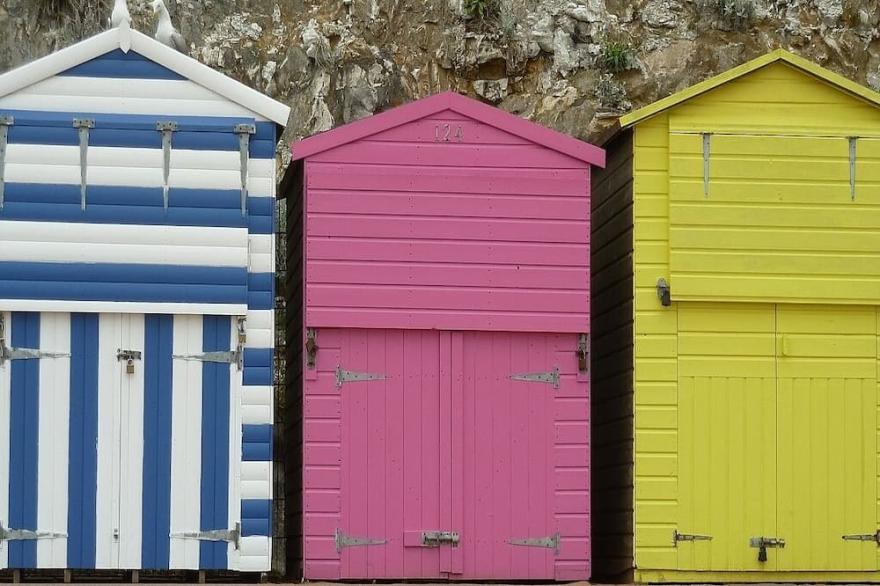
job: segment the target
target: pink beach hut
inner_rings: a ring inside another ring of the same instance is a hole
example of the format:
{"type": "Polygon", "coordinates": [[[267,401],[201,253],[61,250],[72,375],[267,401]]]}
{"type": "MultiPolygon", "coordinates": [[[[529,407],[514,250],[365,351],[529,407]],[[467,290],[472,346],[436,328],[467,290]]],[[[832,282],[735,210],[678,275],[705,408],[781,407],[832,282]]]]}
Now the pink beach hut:
{"type": "Polygon", "coordinates": [[[288,200],[290,298],[288,302],[289,335],[292,341],[288,381],[295,423],[289,443],[302,457],[302,483],[292,482],[289,502],[301,503],[301,539],[289,551],[307,579],[580,580],[590,576],[589,359],[590,167],[604,165],[604,150],[448,91],[301,141],[293,146],[293,160],[280,191],[288,200]]]}

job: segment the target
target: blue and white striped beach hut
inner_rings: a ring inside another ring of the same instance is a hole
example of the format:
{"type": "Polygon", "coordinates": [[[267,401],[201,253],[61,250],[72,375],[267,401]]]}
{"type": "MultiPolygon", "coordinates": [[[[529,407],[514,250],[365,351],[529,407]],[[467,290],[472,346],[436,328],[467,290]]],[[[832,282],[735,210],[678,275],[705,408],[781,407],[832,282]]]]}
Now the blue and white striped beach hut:
{"type": "Polygon", "coordinates": [[[0,530],[0,568],[223,569],[258,572],[270,570],[272,496],[273,330],[275,147],[289,108],[136,31],[113,29],[0,76],[0,530]]]}

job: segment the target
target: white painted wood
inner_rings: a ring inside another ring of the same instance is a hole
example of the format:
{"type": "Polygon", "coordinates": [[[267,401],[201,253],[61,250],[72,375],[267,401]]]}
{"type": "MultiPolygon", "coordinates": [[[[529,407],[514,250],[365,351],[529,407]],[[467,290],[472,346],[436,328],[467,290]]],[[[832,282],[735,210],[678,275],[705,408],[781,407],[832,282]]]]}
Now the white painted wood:
{"type": "Polygon", "coordinates": [[[241,499],[272,499],[272,489],[271,462],[260,462],[249,461],[241,463],[241,499]]]}
{"type": "Polygon", "coordinates": [[[290,111],[288,107],[193,59],[166,46],[142,33],[133,30],[120,32],[120,29],[111,29],[102,33],[6,73],[0,76],[0,96],[7,96],[66,70],[127,44],[130,38],[131,49],[229,100],[281,125],[286,125],[290,111]]]}
{"type": "Polygon", "coordinates": [[[273,388],[270,386],[242,386],[242,423],[259,425],[261,424],[273,424],[273,388]]]}
{"type": "Polygon", "coordinates": [[[260,272],[274,272],[275,268],[274,263],[274,248],[275,234],[251,234],[248,236],[249,268],[249,272],[255,273],[260,272]]]}
{"type": "Polygon", "coordinates": [[[242,539],[242,543],[240,557],[239,570],[243,572],[263,572],[271,570],[271,538],[264,536],[250,536],[242,539]]]}
{"type": "MultiPolygon", "coordinates": [[[[39,360],[39,395],[37,529],[41,531],[67,534],[70,400],[70,356],[54,358],[43,358],[39,360]]],[[[40,350],[70,355],[70,313],[45,313],[40,315],[40,350]]],[[[67,538],[48,538],[37,540],[37,568],[64,568],[67,564],[67,538]]]]}
{"type": "Polygon", "coordinates": [[[271,310],[251,310],[247,312],[247,336],[245,346],[251,348],[269,348],[274,346],[273,340],[274,324],[274,312],[271,310]]]}
{"type": "MultiPolygon", "coordinates": [[[[11,372],[10,361],[0,364],[0,521],[4,526],[8,526],[8,509],[10,438],[10,415],[11,383],[11,372]]],[[[8,548],[5,542],[0,542],[0,570],[8,567],[8,548]]],[[[5,333],[8,337],[11,333],[11,314],[7,312],[0,312],[0,317],[4,318],[7,329],[5,333]]]]}
{"type": "MultiPolygon", "coordinates": [[[[127,114],[166,115],[171,112],[177,115],[199,116],[224,116],[247,117],[262,121],[266,119],[247,109],[230,102],[221,102],[209,100],[193,100],[125,98],[50,95],[36,96],[20,92],[0,98],[0,108],[16,110],[67,111],[73,112],[78,111],[127,114]]],[[[135,80],[115,79],[124,84],[135,80]]],[[[165,83],[181,83],[178,81],[169,81],[165,83]]]]}
{"type": "MultiPolygon", "coordinates": [[[[198,531],[200,524],[200,511],[202,407],[202,362],[175,359],[173,363],[172,396],[171,528],[172,535],[187,532],[198,531]]],[[[173,355],[198,354],[203,351],[203,316],[174,316],[173,355]]],[[[200,543],[196,540],[171,537],[170,568],[175,569],[199,569],[200,543]]]]}
{"type": "MultiPolygon", "coordinates": [[[[242,425],[242,387],[243,378],[242,371],[232,366],[229,370],[230,381],[229,452],[229,468],[230,476],[228,486],[228,527],[231,528],[241,521],[241,495],[242,425]]],[[[235,545],[229,542],[227,552],[227,568],[232,569],[238,569],[240,551],[233,546],[235,545]]],[[[236,320],[231,320],[231,338],[234,346],[238,336],[236,320]]]]}
{"type": "MultiPolygon", "coordinates": [[[[135,374],[125,374],[125,369],[121,361],[118,367],[121,373],[121,437],[120,445],[121,451],[120,473],[119,514],[120,537],[119,542],[119,567],[128,569],[141,568],[142,529],[143,456],[144,424],[144,374],[143,361],[135,361],[135,374]]],[[[122,349],[144,352],[145,332],[144,315],[140,314],[122,316],[122,349]]]]}
{"type": "Polygon", "coordinates": [[[97,461],[96,568],[110,569],[118,567],[119,557],[119,541],[113,537],[114,530],[118,528],[120,465],[121,452],[120,441],[122,374],[121,366],[116,357],[117,350],[122,347],[122,315],[104,313],[99,316],[98,381],[98,426],[97,461]]]}
{"type": "Polygon", "coordinates": [[[53,300],[30,300],[4,299],[0,298],[0,307],[11,311],[76,312],[104,312],[110,314],[143,313],[180,314],[244,315],[247,311],[246,304],[200,304],[166,303],[114,302],[73,301],[53,300]]]}
{"type": "Polygon", "coordinates": [[[35,262],[149,264],[187,265],[211,267],[246,267],[248,239],[247,228],[226,228],[46,222],[0,221],[0,261],[35,262]]]}

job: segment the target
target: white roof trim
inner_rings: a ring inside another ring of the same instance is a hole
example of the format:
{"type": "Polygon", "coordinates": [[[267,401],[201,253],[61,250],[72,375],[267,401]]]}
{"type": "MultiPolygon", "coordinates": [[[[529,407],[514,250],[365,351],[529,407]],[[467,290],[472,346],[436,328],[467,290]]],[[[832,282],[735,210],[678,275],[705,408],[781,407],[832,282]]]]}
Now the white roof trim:
{"type": "Polygon", "coordinates": [[[114,50],[126,47],[130,42],[130,49],[196,83],[282,126],[286,126],[290,112],[289,107],[161,43],[138,31],[121,28],[114,28],[0,75],[0,97],[8,95],[114,50]]]}

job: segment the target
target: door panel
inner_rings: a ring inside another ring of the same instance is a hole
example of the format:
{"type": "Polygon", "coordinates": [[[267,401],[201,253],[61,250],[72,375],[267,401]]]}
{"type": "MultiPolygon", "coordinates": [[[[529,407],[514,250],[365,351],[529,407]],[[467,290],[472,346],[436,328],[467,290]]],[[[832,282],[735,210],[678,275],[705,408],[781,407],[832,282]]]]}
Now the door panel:
{"type": "MultiPolygon", "coordinates": [[[[422,530],[443,530],[440,517],[440,366],[439,333],[426,331],[364,330],[327,330],[321,332],[322,349],[337,347],[340,367],[348,371],[383,375],[383,380],[344,382],[336,391],[342,396],[341,517],[339,530],[347,537],[386,541],[382,544],[342,547],[341,554],[341,578],[441,578],[440,549],[420,547],[418,536],[422,530]]],[[[329,388],[335,387],[334,372],[320,372],[329,388]]]]}
{"type": "Polygon", "coordinates": [[[682,534],[710,536],[711,540],[682,541],[677,544],[679,570],[774,570],[777,566],[776,550],[769,550],[767,562],[757,562],[758,550],[749,547],[749,537],[776,536],[776,369],[774,345],[774,307],[769,305],[746,305],[682,304],[679,308],[679,358],[678,365],[679,387],[679,484],[678,488],[679,522],[677,529],[682,534]]]}
{"type": "Polygon", "coordinates": [[[870,534],[877,530],[876,446],[877,428],[877,335],[876,312],[873,308],[824,308],[813,306],[779,306],[777,311],[779,359],[778,403],[779,407],[779,484],[778,489],[779,533],[786,538],[786,547],[779,554],[780,570],[874,570],[878,568],[876,542],[841,540],[844,534],[870,534]]]}

